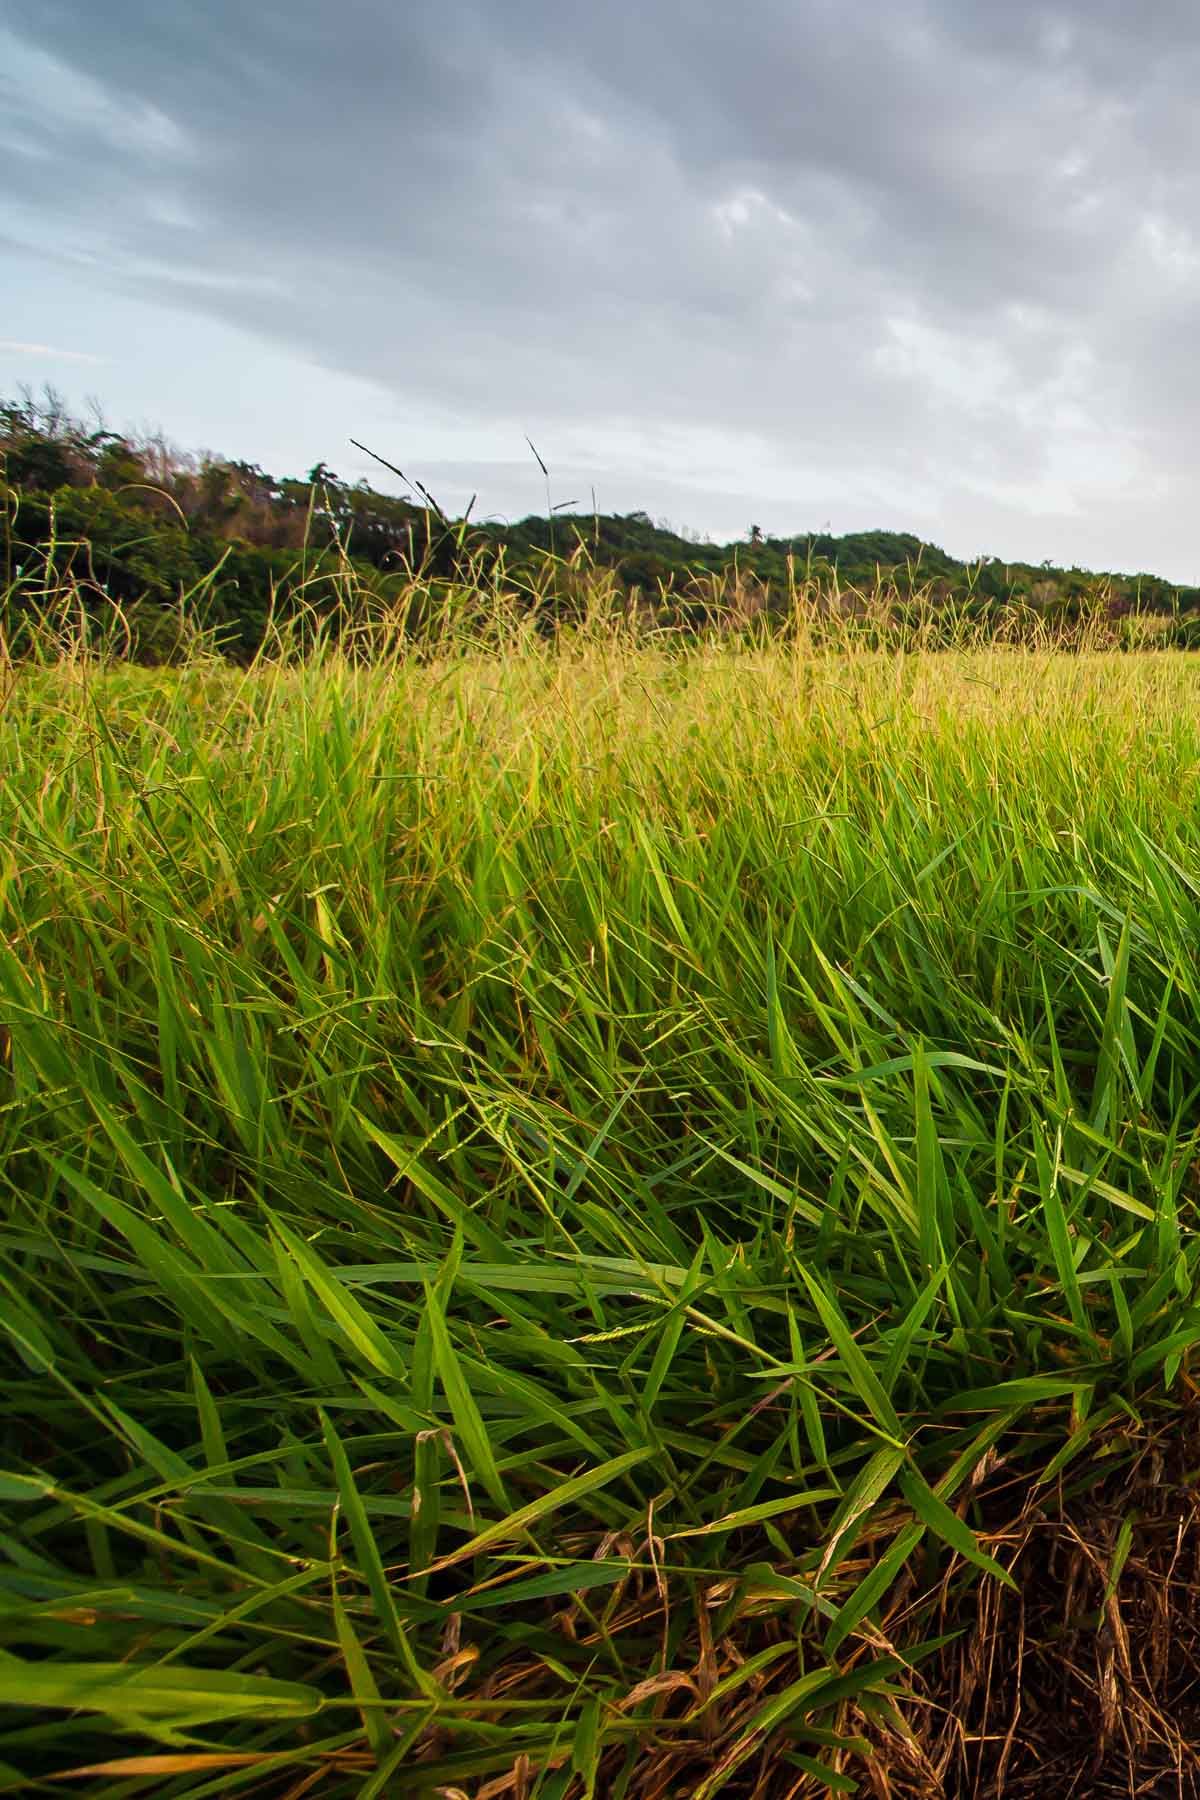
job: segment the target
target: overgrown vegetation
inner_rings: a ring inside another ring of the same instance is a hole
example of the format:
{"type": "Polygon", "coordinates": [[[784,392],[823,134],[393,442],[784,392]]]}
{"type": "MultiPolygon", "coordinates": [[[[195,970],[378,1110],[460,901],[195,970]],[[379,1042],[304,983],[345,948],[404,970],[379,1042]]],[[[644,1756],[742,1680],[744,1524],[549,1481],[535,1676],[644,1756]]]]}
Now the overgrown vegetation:
{"type": "Polygon", "coordinates": [[[194,641],[182,666],[150,672],[106,662],[82,634],[62,661],[7,663],[0,778],[0,1271],[4,1390],[0,1557],[0,1757],[8,1790],[134,1795],[626,1797],[1194,1792],[1197,1776],[1195,1437],[1200,896],[1198,676],[1191,658],[986,646],[876,654],[870,632],[814,608],[773,640],[645,632],[607,616],[548,636],[521,610],[462,629],[481,597],[459,593],[439,634],[308,637],[237,672],[194,641]]]}
{"type": "MultiPolygon", "coordinates": [[[[115,619],[126,632],[125,653],[150,664],[179,659],[199,628],[213,634],[227,658],[245,663],[298,617],[359,622],[411,606],[415,576],[437,588],[433,614],[464,590],[534,611],[543,622],[576,621],[583,610],[633,611],[662,623],[701,631],[713,623],[787,625],[798,602],[817,596],[834,613],[944,611],[991,635],[1011,636],[1014,618],[1034,622],[1040,635],[1104,617],[1118,636],[1186,647],[1200,640],[1200,589],[1180,589],[1152,575],[1103,575],[981,558],[969,566],[908,534],[884,532],[771,538],[752,525],[743,543],[719,545],[683,536],[643,514],[556,513],[511,524],[448,518],[414,475],[408,500],[344,481],[322,463],[300,479],[278,479],[245,462],[183,455],[160,437],[133,439],[108,430],[101,418],[79,422],[53,391],[0,404],[0,566],[5,570],[3,628],[13,648],[45,633],[49,596],[66,592],[113,645],[115,619]]],[[[422,610],[402,622],[409,632],[424,630],[428,615],[422,610]]]]}

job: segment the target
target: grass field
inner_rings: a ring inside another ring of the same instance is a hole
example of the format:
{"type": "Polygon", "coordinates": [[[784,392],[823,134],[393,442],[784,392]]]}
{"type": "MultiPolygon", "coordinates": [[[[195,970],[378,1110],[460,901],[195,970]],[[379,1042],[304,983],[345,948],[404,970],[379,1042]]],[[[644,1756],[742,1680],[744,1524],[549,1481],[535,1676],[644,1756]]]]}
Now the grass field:
{"type": "Polygon", "coordinates": [[[357,669],[334,660],[238,673],[204,660],[162,673],[77,664],[10,671],[0,722],[0,1267],[4,1464],[0,1485],[0,1789],[95,1795],[601,1797],[1132,1793],[1192,1793],[1200,1735],[1195,1358],[1200,1160],[1200,666],[1177,655],[809,656],[791,648],[638,643],[617,636],[357,669]]]}

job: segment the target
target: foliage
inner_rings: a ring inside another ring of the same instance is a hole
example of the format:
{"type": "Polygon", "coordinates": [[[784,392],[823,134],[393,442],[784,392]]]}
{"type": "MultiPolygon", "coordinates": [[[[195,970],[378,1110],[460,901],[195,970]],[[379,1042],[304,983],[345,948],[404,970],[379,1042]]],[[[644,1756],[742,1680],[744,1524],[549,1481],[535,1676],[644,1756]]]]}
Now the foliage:
{"type": "Polygon", "coordinates": [[[1195,1741],[1161,1747],[1127,1620],[1188,1480],[1197,1313],[1197,677],[1190,659],[992,651],[925,657],[588,632],[546,640],[514,618],[501,652],[447,639],[432,659],[280,661],[238,674],[202,653],[156,674],[75,660],[10,668],[0,786],[0,1095],[2,1426],[0,1757],[8,1787],[87,1770],[90,1795],[600,1795],[806,1793],[1050,1792],[1046,1735],[1065,1721],[1093,1759],[1091,1793],[1195,1775],[1195,1741]],[[999,1672],[1021,1646],[1025,1711],[998,1716],[999,1672]]]}
{"type": "Polygon", "coordinates": [[[852,611],[887,587],[899,604],[933,602],[1005,630],[1013,608],[1057,624],[1101,611],[1114,621],[1130,614],[1167,619],[1169,641],[1190,642],[1200,590],[1176,588],[1153,576],[1113,576],[980,559],[969,566],[908,534],[879,531],[770,537],[754,524],[741,545],[695,542],[637,512],[619,515],[555,513],[506,526],[449,519],[417,483],[409,500],[343,481],[322,462],[303,479],[278,479],[246,462],[184,456],[160,438],[136,440],[72,419],[62,401],[50,392],[0,405],[0,559],[7,573],[6,634],[19,640],[21,619],[44,612],[46,588],[64,575],[92,615],[103,620],[112,601],[190,609],[199,627],[217,629],[231,658],[246,662],[270,638],[273,624],[315,607],[322,614],[343,605],[349,586],[368,611],[392,604],[415,574],[427,582],[506,588],[551,621],[576,618],[593,603],[581,590],[597,575],[602,588],[661,620],[701,627],[714,619],[787,621],[800,594],[819,590],[829,607],[852,611]]]}

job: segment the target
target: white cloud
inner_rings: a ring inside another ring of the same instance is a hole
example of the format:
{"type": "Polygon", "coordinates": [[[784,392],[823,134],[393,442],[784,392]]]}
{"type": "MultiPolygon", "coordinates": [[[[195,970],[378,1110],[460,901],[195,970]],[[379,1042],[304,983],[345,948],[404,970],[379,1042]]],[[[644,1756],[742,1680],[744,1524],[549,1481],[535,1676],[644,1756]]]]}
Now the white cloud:
{"type": "Polygon", "coordinates": [[[101,356],[86,352],[47,345],[0,338],[0,351],[37,358],[49,358],[73,363],[97,365],[103,364],[107,359],[101,356]]]}

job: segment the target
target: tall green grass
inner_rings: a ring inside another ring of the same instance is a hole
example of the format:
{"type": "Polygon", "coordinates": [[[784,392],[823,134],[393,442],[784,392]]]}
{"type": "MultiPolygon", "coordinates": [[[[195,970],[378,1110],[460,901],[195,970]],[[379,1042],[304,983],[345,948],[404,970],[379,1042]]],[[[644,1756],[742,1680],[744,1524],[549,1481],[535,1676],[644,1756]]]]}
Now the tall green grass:
{"type": "MultiPolygon", "coordinates": [[[[1026,1572],[1030,1506],[1072,1518],[1185,1430],[1194,1389],[1200,1069],[1200,675],[1186,657],[810,655],[804,646],[524,636],[502,656],[453,649],[371,668],[337,656],[234,673],[202,658],[161,673],[74,663],[10,670],[0,725],[0,1302],[4,1365],[0,1572],[0,1761],[8,1788],[107,1795],[618,1796],[814,1793],[996,1776],[987,1746],[931,1723],[948,1669],[1026,1572]]],[[[1139,1521],[1128,1512],[1091,1601],[1097,1627],[1119,1599],[1139,1521]]]]}

